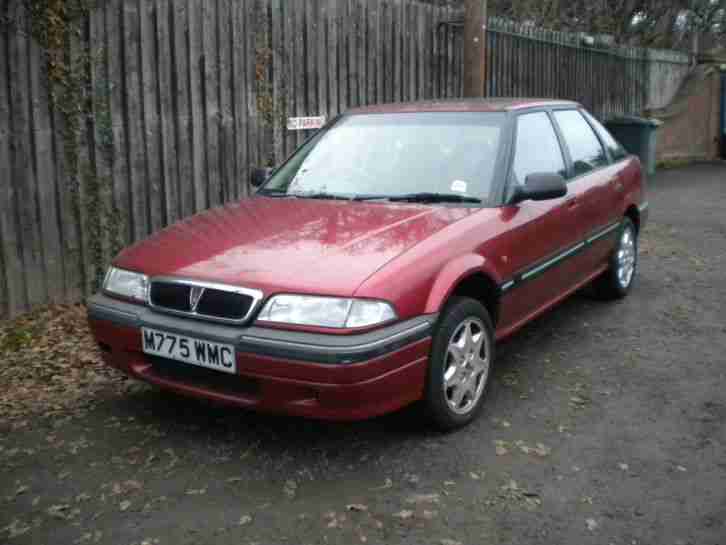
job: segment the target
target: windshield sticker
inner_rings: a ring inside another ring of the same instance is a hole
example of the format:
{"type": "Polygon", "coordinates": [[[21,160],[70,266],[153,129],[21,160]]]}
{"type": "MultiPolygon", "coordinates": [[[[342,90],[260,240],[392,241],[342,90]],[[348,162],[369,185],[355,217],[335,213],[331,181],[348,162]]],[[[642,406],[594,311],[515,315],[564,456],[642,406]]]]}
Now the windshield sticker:
{"type": "Polygon", "coordinates": [[[467,190],[468,186],[467,182],[460,180],[454,180],[451,185],[451,190],[458,193],[467,193],[467,190]]]}

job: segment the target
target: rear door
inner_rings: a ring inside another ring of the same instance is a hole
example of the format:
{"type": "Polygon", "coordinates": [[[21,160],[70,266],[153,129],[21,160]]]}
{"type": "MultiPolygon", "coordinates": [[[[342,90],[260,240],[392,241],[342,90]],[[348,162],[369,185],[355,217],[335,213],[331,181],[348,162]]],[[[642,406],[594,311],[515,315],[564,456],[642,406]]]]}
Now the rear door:
{"type": "Polygon", "coordinates": [[[612,164],[608,153],[583,112],[576,109],[554,110],[553,117],[560,132],[570,161],[570,178],[567,184],[580,199],[580,215],[579,222],[582,239],[587,241],[587,245],[576,259],[578,268],[583,276],[590,274],[605,264],[611,250],[615,234],[615,224],[617,220],[617,194],[623,183],[619,178],[622,165],[612,164]]]}
{"type": "MultiPolygon", "coordinates": [[[[539,202],[527,201],[505,207],[503,217],[508,224],[508,268],[515,273],[503,287],[505,301],[502,307],[500,326],[503,330],[515,327],[561,295],[575,284],[572,256],[576,254],[584,233],[580,224],[580,200],[576,192],[570,191],[565,197],[539,202]]],[[[559,173],[565,177],[568,173],[567,162],[548,111],[521,113],[516,118],[516,133],[510,180],[510,195],[515,184],[524,184],[528,175],[535,173],[559,173]]]]}

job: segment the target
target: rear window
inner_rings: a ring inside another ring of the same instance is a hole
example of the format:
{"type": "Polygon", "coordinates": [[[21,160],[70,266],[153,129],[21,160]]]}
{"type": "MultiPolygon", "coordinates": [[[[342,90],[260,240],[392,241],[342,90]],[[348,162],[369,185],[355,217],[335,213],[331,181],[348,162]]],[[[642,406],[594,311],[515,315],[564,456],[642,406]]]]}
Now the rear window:
{"type": "Polygon", "coordinates": [[[624,148],[622,147],[612,135],[600,122],[587,112],[583,112],[600,137],[605,146],[608,150],[613,160],[616,161],[623,159],[628,155],[624,148]]]}
{"type": "Polygon", "coordinates": [[[570,153],[573,164],[575,177],[581,175],[608,164],[607,155],[599,140],[591,127],[579,111],[575,110],[554,111],[554,116],[563,134],[564,139],[570,153]]]}

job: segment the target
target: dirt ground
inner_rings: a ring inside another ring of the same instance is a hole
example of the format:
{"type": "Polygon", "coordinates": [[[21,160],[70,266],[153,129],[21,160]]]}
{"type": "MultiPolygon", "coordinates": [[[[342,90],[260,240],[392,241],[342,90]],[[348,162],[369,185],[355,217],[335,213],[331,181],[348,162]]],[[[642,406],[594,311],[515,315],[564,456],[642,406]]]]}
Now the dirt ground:
{"type": "Polygon", "coordinates": [[[430,431],[415,410],[357,424],[339,425],[243,413],[164,394],[100,367],[84,326],[82,307],[53,308],[1,327],[0,341],[0,542],[23,544],[335,544],[376,543],[457,545],[514,543],[585,544],[726,545],[726,164],[708,164],[667,171],[650,183],[651,221],[642,237],[640,275],[631,297],[619,303],[599,303],[577,295],[501,346],[493,386],[481,419],[460,432],[444,435],[430,431]]]}

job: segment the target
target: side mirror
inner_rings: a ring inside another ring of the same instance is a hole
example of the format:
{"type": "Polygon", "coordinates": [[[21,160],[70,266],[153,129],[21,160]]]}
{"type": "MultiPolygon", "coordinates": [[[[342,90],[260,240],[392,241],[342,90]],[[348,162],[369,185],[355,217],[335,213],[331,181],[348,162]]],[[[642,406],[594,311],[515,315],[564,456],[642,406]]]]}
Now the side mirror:
{"type": "Polygon", "coordinates": [[[516,204],[527,200],[542,201],[564,197],[568,191],[564,177],[557,173],[534,173],[527,176],[524,185],[518,185],[513,196],[510,201],[510,204],[516,204]]]}
{"type": "Polygon", "coordinates": [[[250,184],[256,188],[261,186],[270,176],[273,170],[272,168],[253,168],[250,174],[250,184]]]}

